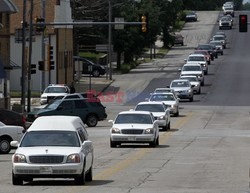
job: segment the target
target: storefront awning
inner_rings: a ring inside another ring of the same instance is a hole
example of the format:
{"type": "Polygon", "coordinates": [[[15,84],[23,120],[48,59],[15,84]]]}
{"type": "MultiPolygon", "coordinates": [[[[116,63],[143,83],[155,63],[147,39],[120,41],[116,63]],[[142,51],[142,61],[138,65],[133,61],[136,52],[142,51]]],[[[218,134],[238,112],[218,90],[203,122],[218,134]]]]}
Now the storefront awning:
{"type": "Polygon", "coordinates": [[[4,69],[4,65],[0,57],[0,79],[2,79],[6,77],[5,70],[4,69]]]}
{"type": "Polygon", "coordinates": [[[14,3],[10,0],[0,0],[0,13],[4,13],[2,12],[9,13],[14,13],[18,12],[18,9],[14,3]]]}

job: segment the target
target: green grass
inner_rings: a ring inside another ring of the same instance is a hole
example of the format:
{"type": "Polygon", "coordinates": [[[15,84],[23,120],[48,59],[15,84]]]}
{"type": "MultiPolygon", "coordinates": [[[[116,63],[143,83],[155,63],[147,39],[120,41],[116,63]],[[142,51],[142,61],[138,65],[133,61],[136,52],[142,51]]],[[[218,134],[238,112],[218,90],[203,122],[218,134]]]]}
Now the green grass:
{"type": "MultiPolygon", "coordinates": [[[[20,98],[21,96],[21,91],[11,91],[10,93],[10,97],[13,98],[20,98]]],[[[40,97],[41,93],[37,91],[32,91],[31,93],[31,97],[38,98],[40,97]]]]}
{"type": "Polygon", "coordinates": [[[106,55],[104,53],[100,53],[88,52],[80,52],[79,56],[86,58],[99,58],[103,56],[104,55],[106,55]]]}

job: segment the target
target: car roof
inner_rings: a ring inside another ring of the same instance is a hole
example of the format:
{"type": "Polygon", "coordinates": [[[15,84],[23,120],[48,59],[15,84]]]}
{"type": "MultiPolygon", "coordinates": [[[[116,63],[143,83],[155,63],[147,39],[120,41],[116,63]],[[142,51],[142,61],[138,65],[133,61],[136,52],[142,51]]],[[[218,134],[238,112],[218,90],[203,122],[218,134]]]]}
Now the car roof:
{"type": "Polygon", "coordinates": [[[197,78],[197,76],[191,75],[183,75],[185,76],[181,76],[180,79],[190,78],[189,77],[191,78],[195,78],[193,77],[197,78]]]}
{"type": "Polygon", "coordinates": [[[144,114],[151,115],[151,113],[147,111],[123,111],[119,113],[119,115],[122,114],[144,114]]]}
{"type": "Polygon", "coordinates": [[[83,124],[81,120],[78,116],[42,116],[35,119],[35,120],[29,128],[28,131],[34,131],[53,130],[59,130],[72,131],[76,131],[77,128],[82,127],[83,127],[83,124]]]}
{"type": "Polygon", "coordinates": [[[188,81],[189,83],[189,80],[185,79],[174,79],[176,80],[172,80],[172,82],[179,82],[188,81]]]}
{"type": "Polygon", "coordinates": [[[191,54],[188,56],[199,56],[204,57],[204,55],[202,54],[191,54]]]}
{"type": "Polygon", "coordinates": [[[219,34],[212,36],[215,37],[223,37],[224,39],[225,35],[219,34]]]}
{"type": "Polygon", "coordinates": [[[162,102],[154,101],[156,102],[152,101],[147,101],[145,102],[141,102],[136,105],[140,105],[149,104],[157,105],[155,104],[160,105],[158,104],[163,105],[165,104],[162,102]]]}
{"type": "Polygon", "coordinates": [[[196,63],[187,63],[182,66],[200,66],[200,64],[196,63]]]}

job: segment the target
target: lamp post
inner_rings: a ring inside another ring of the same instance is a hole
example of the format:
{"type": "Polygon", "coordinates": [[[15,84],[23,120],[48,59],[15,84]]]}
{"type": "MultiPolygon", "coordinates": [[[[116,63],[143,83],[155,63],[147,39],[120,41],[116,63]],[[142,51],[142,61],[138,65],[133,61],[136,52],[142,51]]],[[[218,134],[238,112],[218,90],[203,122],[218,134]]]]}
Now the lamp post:
{"type": "Polygon", "coordinates": [[[22,68],[21,85],[21,101],[22,113],[26,112],[25,111],[25,97],[26,91],[25,87],[26,83],[26,13],[27,1],[25,0],[23,0],[23,12],[22,35],[22,68]]]}
{"type": "Polygon", "coordinates": [[[112,27],[111,23],[112,19],[112,9],[111,0],[108,0],[109,6],[109,34],[108,38],[109,48],[109,79],[112,80],[112,51],[111,47],[112,43],[112,27]]]}

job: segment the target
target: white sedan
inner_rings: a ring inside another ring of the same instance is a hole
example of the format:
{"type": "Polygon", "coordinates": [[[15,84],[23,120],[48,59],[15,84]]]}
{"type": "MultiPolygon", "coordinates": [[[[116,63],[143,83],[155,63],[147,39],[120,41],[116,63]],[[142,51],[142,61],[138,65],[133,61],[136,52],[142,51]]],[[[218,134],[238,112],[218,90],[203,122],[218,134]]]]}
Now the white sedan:
{"type": "Polygon", "coordinates": [[[200,82],[197,77],[198,76],[181,76],[180,79],[184,79],[189,80],[190,83],[193,89],[193,90],[196,94],[200,94],[201,92],[201,86],[200,82]]]}
{"type": "Polygon", "coordinates": [[[11,150],[12,149],[11,144],[10,146],[11,141],[15,140],[16,141],[20,141],[22,137],[25,130],[23,127],[19,126],[5,125],[4,123],[0,122],[0,154],[8,154],[11,150]]]}
{"type": "Polygon", "coordinates": [[[44,116],[36,119],[27,131],[21,140],[20,144],[16,141],[11,141],[11,146],[18,147],[15,153],[12,157],[12,181],[13,185],[22,185],[24,180],[25,182],[33,181],[33,178],[74,178],[76,184],[81,185],[85,184],[85,181],[92,181],[93,150],[92,142],[88,140],[88,135],[83,123],[79,117],[73,116],[44,116]]]}
{"type": "Polygon", "coordinates": [[[170,128],[170,109],[162,102],[141,102],[137,104],[134,110],[137,111],[148,111],[152,113],[155,119],[159,121],[158,123],[160,127],[162,127],[164,131],[169,130],[170,128]]]}
{"type": "Polygon", "coordinates": [[[177,97],[172,93],[155,93],[153,94],[152,94],[148,100],[149,101],[153,101],[162,102],[170,108],[170,113],[174,115],[175,116],[179,116],[179,98],[175,98],[177,97]]]}
{"type": "Polygon", "coordinates": [[[112,148],[122,144],[123,143],[149,143],[150,147],[155,147],[160,144],[159,143],[159,132],[158,121],[153,119],[155,118],[154,117],[152,113],[147,111],[123,111],[118,114],[114,121],[110,120],[108,121],[113,123],[112,129],[111,127],[110,132],[110,147],[112,148]]]}

